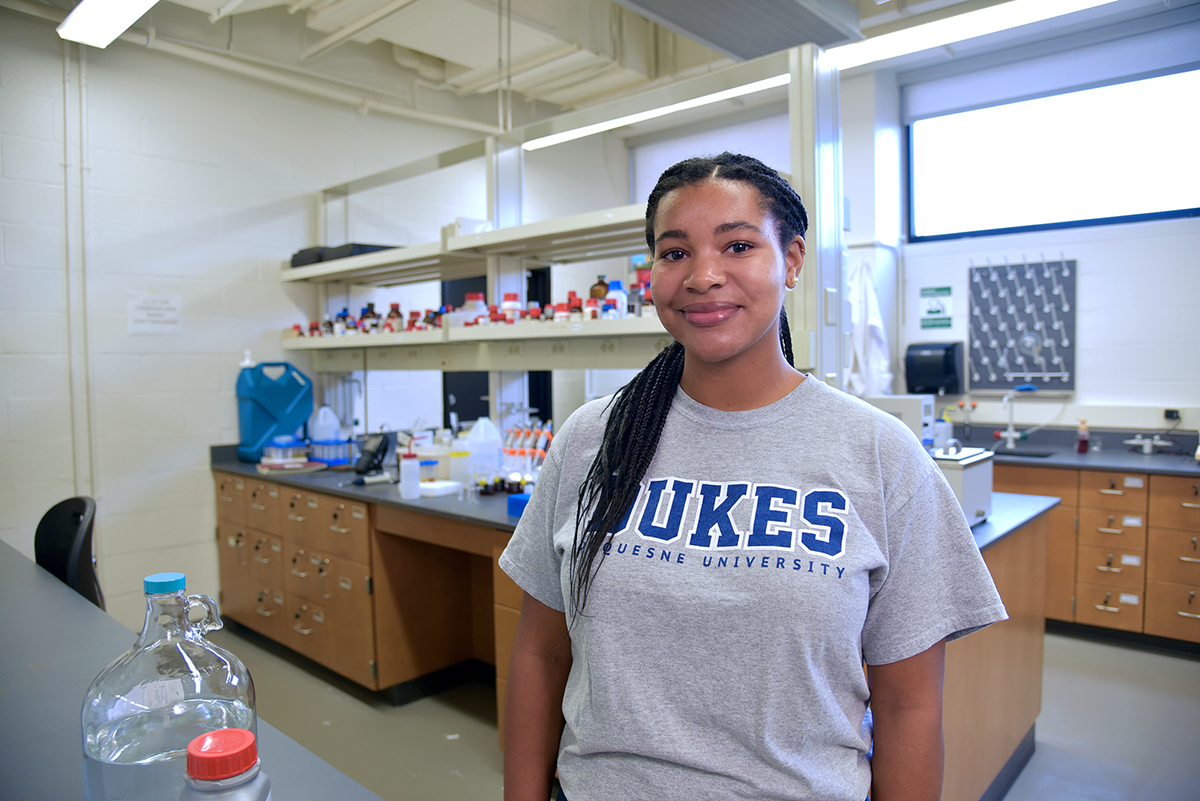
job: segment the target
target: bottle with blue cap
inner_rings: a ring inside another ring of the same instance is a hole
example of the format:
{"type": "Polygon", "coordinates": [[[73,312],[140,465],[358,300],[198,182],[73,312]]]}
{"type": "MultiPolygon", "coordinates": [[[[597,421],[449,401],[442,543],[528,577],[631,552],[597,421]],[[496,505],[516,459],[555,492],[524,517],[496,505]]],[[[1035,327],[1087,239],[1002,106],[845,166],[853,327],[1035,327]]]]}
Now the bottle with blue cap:
{"type": "Polygon", "coordinates": [[[206,640],[205,633],[223,627],[215,601],[205,595],[186,595],[186,579],[183,573],[159,573],[144,578],[146,617],[141,633],[131,648],[100,672],[86,692],[81,715],[86,800],[178,799],[185,783],[188,746],[197,735],[234,727],[257,733],[254,684],[247,669],[235,655],[206,640]]]}

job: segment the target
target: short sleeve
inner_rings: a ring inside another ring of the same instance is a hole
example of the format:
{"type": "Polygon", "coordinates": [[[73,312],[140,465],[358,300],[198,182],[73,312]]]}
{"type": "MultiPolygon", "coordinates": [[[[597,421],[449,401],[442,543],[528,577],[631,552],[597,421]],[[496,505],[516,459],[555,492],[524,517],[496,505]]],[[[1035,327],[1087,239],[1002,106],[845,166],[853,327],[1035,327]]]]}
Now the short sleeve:
{"type": "Polygon", "coordinates": [[[885,537],[886,575],[871,598],[863,631],[863,655],[868,664],[886,664],[917,655],[943,639],[952,640],[1008,617],[960,506],[943,474],[937,468],[930,470],[915,492],[888,516],[885,537]]]}

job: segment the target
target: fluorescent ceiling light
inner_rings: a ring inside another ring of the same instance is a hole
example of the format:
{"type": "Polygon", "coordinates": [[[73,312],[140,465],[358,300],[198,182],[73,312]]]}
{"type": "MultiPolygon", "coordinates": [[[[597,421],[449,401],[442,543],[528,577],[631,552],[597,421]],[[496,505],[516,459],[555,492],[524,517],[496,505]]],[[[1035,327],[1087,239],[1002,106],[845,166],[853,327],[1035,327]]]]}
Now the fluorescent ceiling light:
{"type": "Polygon", "coordinates": [[[124,32],[153,6],[157,0],[82,0],[56,29],[61,38],[103,49],[124,32]]]}
{"type": "Polygon", "coordinates": [[[673,104],[597,123],[531,140],[522,144],[523,150],[530,151],[558,144],[624,126],[652,119],[688,109],[694,108],[788,84],[790,80],[790,74],[783,74],[752,83],[673,104]]]}
{"type": "Polygon", "coordinates": [[[1013,0],[1006,3],[942,19],[845,45],[831,48],[827,51],[840,71],[859,66],[950,44],[1107,4],[1115,0],[1013,0]]]}

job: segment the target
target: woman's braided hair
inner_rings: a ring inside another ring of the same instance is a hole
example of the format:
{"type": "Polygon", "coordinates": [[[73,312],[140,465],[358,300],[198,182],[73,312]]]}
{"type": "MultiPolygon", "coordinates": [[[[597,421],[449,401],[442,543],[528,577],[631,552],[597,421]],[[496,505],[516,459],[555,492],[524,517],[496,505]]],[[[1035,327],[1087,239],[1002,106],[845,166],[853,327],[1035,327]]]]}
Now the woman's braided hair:
{"type": "MultiPolygon", "coordinates": [[[[582,614],[595,573],[603,559],[603,545],[619,530],[637,498],[639,485],[656,451],[659,438],[684,369],[684,348],[676,341],[659,353],[638,375],[614,395],[602,443],[582,485],[578,502],[571,574],[571,609],[576,616],[582,614]]],[[[687,159],[666,170],[649,196],[646,211],[646,240],[652,254],[655,246],[654,223],[660,200],[671,191],[712,179],[743,181],[759,189],[766,210],[777,223],[780,246],[785,250],[795,236],[805,235],[809,219],[799,196],[778,173],[752,157],[725,152],[715,157],[687,159]]],[[[780,309],[780,344],[788,364],[794,364],[787,315],[780,309]]]]}

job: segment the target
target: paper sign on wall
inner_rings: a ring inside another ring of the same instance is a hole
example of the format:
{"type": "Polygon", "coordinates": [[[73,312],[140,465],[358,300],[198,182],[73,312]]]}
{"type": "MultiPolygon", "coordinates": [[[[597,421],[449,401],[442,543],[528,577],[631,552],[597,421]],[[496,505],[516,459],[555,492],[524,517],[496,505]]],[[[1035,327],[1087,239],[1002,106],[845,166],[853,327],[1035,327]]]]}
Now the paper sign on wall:
{"type": "Polygon", "coordinates": [[[130,292],[127,295],[127,332],[131,335],[182,335],[182,295],[177,293],[130,292]]]}
{"type": "Polygon", "coordinates": [[[920,292],[920,325],[921,329],[944,328],[951,328],[952,310],[951,301],[952,287],[945,286],[941,287],[921,287],[920,292]]]}

